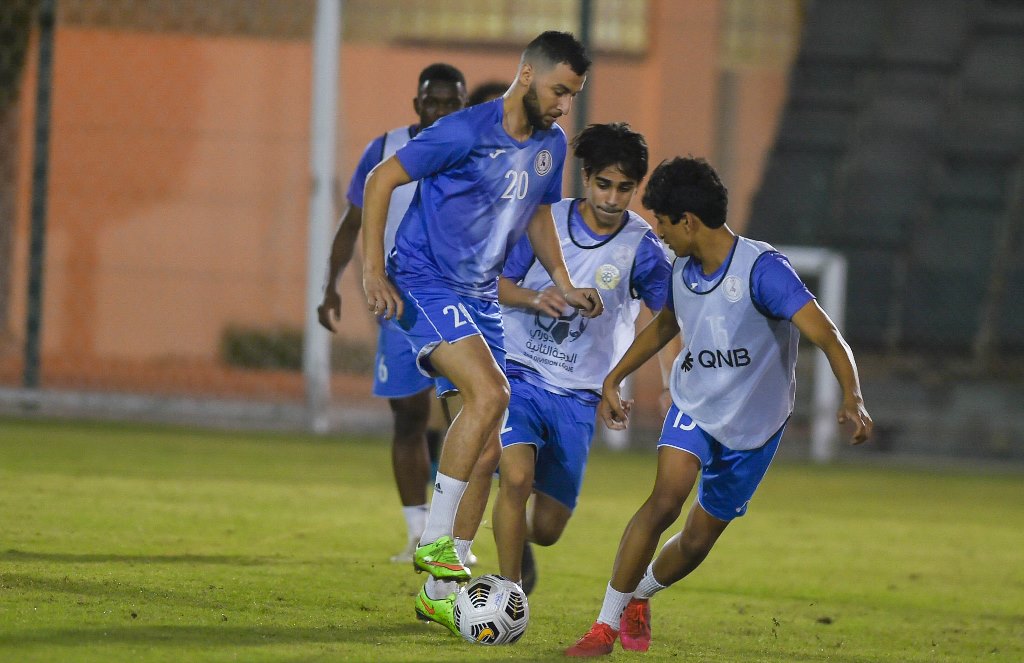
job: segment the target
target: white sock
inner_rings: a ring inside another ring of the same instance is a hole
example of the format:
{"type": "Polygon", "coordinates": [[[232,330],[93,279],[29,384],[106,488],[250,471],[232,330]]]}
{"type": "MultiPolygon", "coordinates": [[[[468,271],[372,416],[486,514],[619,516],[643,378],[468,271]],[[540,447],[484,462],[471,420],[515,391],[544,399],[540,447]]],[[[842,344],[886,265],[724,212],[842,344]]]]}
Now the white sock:
{"type": "Polygon", "coordinates": [[[461,561],[466,564],[473,541],[473,539],[465,540],[467,539],[454,538],[455,547],[461,561]]]}
{"type": "Polygon", "coordinates": [[[454,528],[455,519],[460,501],[468,486],[468,482],[459,480],[438,472],[436,476],[434,490],[424,530],[420,538],[421,545],[432,542],[443,536],[451,536],[454,528]]]}
{"type": "Polygon", "coordinates": [[[403,506],[402,511],[407,527],[408,540],[414,540],[419,541],[424,529],[428,512],[428,504],[424,504],[413,506],[403,506]]]}
{"type": "Polygon", "coordinates": [[[622,613],[632,596],[632,592],[625,593],[614,590],[609,582],[600,614],[597,621],[608,625],[615,630],[619,630],[622,613]]]}
{"type": "Polygon", "coordinates": [[[429,577],[425,585],[425,591],[428,597],[435,600],[443,598],[456,591],[458,587],[457,581],[444,581],[429,577]]]}
{"type": "Polygon", "coordinates": [[[648,567],[645,573],[633,594],[633,597],[639,599],[650,599],[656,593],[667,587],[659,582],[655,579],[653,568],[653,561],[648,567]]]}

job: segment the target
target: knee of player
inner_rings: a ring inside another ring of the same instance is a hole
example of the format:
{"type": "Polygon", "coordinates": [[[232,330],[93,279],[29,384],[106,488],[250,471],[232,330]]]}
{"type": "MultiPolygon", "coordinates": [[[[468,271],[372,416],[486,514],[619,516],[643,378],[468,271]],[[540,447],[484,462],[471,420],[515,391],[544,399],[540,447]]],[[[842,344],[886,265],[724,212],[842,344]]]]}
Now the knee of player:
{"type": "Polygon", "coordinates": [[[649,512],[654,519],[659,522],[663,522],[667,521],[666,525],[675,521],[680,515],[685,497],[681,500],[675,494],[668,494],[654,493],[648,500],[646,505],[649,512]]]}
{"type": "Polygon", "coordinates": [[[500,490],[505,491],[508,498],[516,498],[525,503],[532,492],[533,486],[533,474],[532,469],[515,463],[503,462],[500,468],[500,490]]]}
{"type": "Polygon", "coordinates": [[[503,380],[480,385],[470,393],[464,394],[464,409],[469,409],[477,412],[477,416],[497,420],[504,413],[508,406],[510,393],[508,383],[503,380]]]}
{"type": "Polygon", "coordinates": [[[564,522],[561,526],[549,524],[542,525],[535,522],[532,533],[531,540],[538,545],[545,547],[554,545],[560,539],[565,527],[564,522]]]}

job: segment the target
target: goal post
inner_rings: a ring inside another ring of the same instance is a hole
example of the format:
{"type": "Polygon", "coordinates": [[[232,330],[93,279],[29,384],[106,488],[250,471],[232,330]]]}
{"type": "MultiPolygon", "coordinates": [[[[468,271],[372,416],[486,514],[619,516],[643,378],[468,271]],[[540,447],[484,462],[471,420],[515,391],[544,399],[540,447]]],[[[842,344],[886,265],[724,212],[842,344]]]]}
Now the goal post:
{"type": "MultiPolygon", "coordinates": [[[[847,279],[847,262],[845,256],[836,251],[817,247],[795,246],[783,246],[778,249],[788,257],[793,267],[802,278],[814,277],[818,280],[817,299],[840,331],[844,329],[847,279]]],[[[834,457],[839,435],[839,428],[836,416],[841,400],[841,392],[826,356],[816,349],[814,359],[811,404],[812,404],[810,446],[811,459],[819,464],[831,461],[834,457]]]]}

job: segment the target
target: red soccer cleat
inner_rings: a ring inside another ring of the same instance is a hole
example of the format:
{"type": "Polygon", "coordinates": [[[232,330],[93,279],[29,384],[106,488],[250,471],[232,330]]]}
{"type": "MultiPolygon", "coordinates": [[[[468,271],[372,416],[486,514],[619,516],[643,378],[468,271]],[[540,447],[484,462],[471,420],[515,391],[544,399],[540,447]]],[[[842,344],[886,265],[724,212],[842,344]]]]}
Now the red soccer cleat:
{"type": "Polygon", "coordinates": [[[620,623],[620,640],[624,650],[646,652],[649,648],[651,640],[651,622],[649,600],[634,599],[630,600],[622,615],[620,623]]]}
{"type": "Polygon", "coordinates": [[[612,652],[614,643],[619,633],[603,622],[595,622],[587,633],[571,647],[564,652],[567,657],[591,657],[607,655],[612,652]]]}

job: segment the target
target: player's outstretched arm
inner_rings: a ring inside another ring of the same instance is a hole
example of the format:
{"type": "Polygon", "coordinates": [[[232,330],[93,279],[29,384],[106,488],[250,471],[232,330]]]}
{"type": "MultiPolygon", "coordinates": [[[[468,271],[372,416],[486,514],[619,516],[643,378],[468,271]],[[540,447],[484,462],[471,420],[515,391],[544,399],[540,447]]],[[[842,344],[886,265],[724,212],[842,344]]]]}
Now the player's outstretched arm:
{"type": "Polygon", "coordinates": [[[805,305],[792,317],[792,321],[804,336],[824,352],[835,375],[841,386],[843,394],[842,403],[837,415],[839,423],[853,422],[854,428],[851,444],[861,444],[870,437],[873,427],[873,422],[864,405],[856,364],[851,349],[833,322],[813,299],[805,305]]]}
{"type": "Polygon", "coordinates": [[[330,254],[327,277],[323,299],[317,310],[319,323],[330,332],[335,332],[337,324],[340,320],[341,298],[337,288],[337,282],[340,276],[349,263],[354,252],[354,248],[362,222],[362,208],[349,203],[343,215],[333,240],[330,254]]]}
{"type": "Polygon", "coordinates": [[[604,305],[600,295],[595,288],[576,288],[573,284],[566,266],[559,239],[550,210],[550,205],[540,205],[528,225],[527,232],[535,254],[568,304],[580,310],[585,317],[595,317],[603,313],[604,305]]]}
{"type": "Polygon", "coordinates": [[[604,381],[602,387],[602,399],[598,409],[598,415],[609,429],[626,429],[631,401],[621,401],[619,386],[626,377],[635,371],[679,334],[678,323],[672,308],[664,308],[641,330],[618,363],[614,366],[604,381]]]}
{"type": "Polygon", "coordinates": [[[499,303],[505,306],[536,311],[555,318],[562,316],[567,303],[557,287],[551,286],[540,291],[522,287],[507,277],[501,276],[498,283],[498,297],[499,303]]]}
{"type": "Polygon", "coordinates": [[[397,157],[393,156],[378,164],[368,175],[364,189],[363,228],[363,286],[368,309],[376,315],[382,315],[387,319],[401,316],[403,309],[402,299],[385,273],[384,238],[387,213],[393,191],[399,186],[412,181],[397,157]]]}

